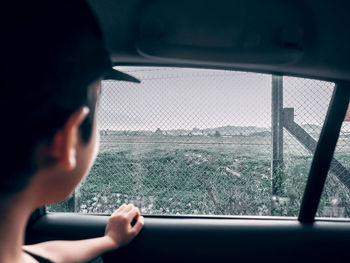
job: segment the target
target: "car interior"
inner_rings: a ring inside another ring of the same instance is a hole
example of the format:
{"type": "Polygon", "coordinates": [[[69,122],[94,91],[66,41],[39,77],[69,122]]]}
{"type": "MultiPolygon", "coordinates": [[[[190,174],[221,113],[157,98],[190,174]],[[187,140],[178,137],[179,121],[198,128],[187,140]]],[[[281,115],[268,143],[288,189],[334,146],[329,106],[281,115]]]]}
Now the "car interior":
{"type": "MultiPolygon", "coordinates": [[[[305,0],[282,1],[276,0],[219,0],[215,1],[197,0],[88,0],[98,18],[114,65],[125,71],[131,67],[176,68],[187,68],[202,70],[242,71],[251,73],[270,74],[277,84],[280,78],[296,77],[328,82],[334,84],[318,139],[305,135],[303,146],[312,152],[305,186],[301,189],[300,206],[293,216],[258,215],[200,214],[150,214],[144,213],[145,225],[141,232],[129,245],[101,256],[100,262],[207,262],[211,261],[226,262],[349,262],[348,247],[350,243],[350,221],[346,216],[334,217],[317,216],[318,210],[327,179],[335,166],[345,171],[338,176],[339,184],[348,187],[347,168],[333,157],[348,108],[350,95],[350,29],[349,2],[344,0],[321,1],[305,0]]],[[[33,212],[27,227],[26,243],[30,244],[50,240],[74,240],[102,236],[108,220],[108,213],[66,213],[52,212],[44,207],[33,212]]],[[[301,128],[291,120],[296,114],[285,108],[280,117],[286,130],[291,133],[296,132],[301,128]]],[[[350,156],[348,151],[343,160],[348,160],[350,156]]],[[[272,92],[272,101],[278,94],[272,92]]]]}

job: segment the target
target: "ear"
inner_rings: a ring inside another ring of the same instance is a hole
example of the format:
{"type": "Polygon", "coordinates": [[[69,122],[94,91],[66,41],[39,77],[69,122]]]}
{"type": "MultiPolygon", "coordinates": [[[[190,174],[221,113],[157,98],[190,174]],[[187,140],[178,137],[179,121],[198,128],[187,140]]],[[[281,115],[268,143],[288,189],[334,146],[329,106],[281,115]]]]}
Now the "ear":
{"type": "Polygon", "coordinates": [[[89,112],[89,108],[85,106],[82,106],[70,116],[66,123],[64,127],[56,133],[53,139],[52,148],[52,152],[53,156],[59,165],[60,164],[65,170],[73,170],[76,166],[76,152],[78,140],[79,132],[79,126],[84,120],[87,116],[89,112]]]}

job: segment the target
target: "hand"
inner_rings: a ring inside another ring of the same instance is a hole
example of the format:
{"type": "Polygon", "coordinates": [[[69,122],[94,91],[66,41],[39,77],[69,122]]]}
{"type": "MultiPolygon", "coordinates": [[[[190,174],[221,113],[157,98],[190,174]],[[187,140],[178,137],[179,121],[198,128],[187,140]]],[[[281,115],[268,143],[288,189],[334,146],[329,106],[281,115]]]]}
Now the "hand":
{"type": "Polygon", "coordinates": [[[144,224],[144,220],[143,216],[141,216],[138,208],[131,204],[128,205],[124,204],[112,214],[106,227],[105,233],[105,237],[111,239],[114,248],[118,248],[127,244],[139,233],[142,228],[144,224]],[[131,223],[135,218],[136,222],[132,227],[131,223]]]}

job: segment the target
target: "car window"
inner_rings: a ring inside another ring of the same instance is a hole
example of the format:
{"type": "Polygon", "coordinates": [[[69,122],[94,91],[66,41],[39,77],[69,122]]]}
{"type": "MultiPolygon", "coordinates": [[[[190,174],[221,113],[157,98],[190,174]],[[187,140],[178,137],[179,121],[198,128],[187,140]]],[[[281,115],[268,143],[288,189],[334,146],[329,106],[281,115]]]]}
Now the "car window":
{"type": "Polygon", "coordinates": [[[350,218],[350,121],[349,116],[350,110],[348,110],[348,113],[342,126],[333,158],[328,174],[322,195],[319,206],[317,216],[320,217],[350,218]]]}
{"type": "Polygon", "coordinates": [[[224,215],[297,216],[313,154],[325,117],[334,86],[331,82],[237,71],[162,67],[119,67],[117,68],[142,80],[141,84],[110,81],[103,81],[97,121],[100,137],[100,151],[90,173],[71,198],[65,202],[51,205],[46,208],[51,212],[110,213],[124,203],[133,203],[138,206],[143,214],[160,215],[224,215]]]}

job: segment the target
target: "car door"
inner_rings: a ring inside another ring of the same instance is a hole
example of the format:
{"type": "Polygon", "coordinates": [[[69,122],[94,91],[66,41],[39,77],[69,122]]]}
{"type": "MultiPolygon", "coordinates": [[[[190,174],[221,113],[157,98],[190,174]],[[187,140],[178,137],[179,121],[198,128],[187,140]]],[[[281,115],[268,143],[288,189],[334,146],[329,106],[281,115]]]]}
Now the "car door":
{"type": "Polygon", "coordinates": [[[347,159],[347,123],[343,122],[349,99],[348,84],[253,73],[208,69],[128,66],[117,68],[141,79],[141,84],[104,81],[99,106],[98,124],[100,135],[100,153],[87,178],[66,202],[51,205],[35,212],[28,226],[27,243],[35,243],[48,240],[64,239],[73,240],[101,236],[108,221],[108,214],[122,204],[131,202],[138,206],[145,217],[145,226],[137,238],[127,246],[101,256],[104,262],[132,261],[161,262],[219,261],[266,262],[308,262],[347,262],[345,247],[350,238],[350,225],[347,216],[347,159]],[[333,153],[338,138],[338,144],[334,158],[333,153]],[[329,170],[330,179],[324,184],[329,170]],[[265,126],[258,123],[265,119],[265,126]],[[143,116],[135,122],[135,116],[143,116]]]}
{"type": "Polygon", "coordinates": [[[252,0],[246,1],[182,1],[134,0],[130,1],[93,0],[89,2],[99,18],[113,62],[122,70],[141,79],[141,85],[104,81],[99,109],[100,153],[88,177],[68,201],[37,210],[28,224],[26,243],[57,239],[80,239],[103,235],[109,214],[122,203],[133,203],[139,207],[145,218],[145,227],[129,246],[101,255],[104,262],[132,261],[161,262],[219,261],[242,262],[349,262],[347,248],[350,240],[349,181],[349,122],[344,121],[349,102],[349,26],[348,3],[340,0],[316,2],[311,0],[303,1],[252,0]]]}

